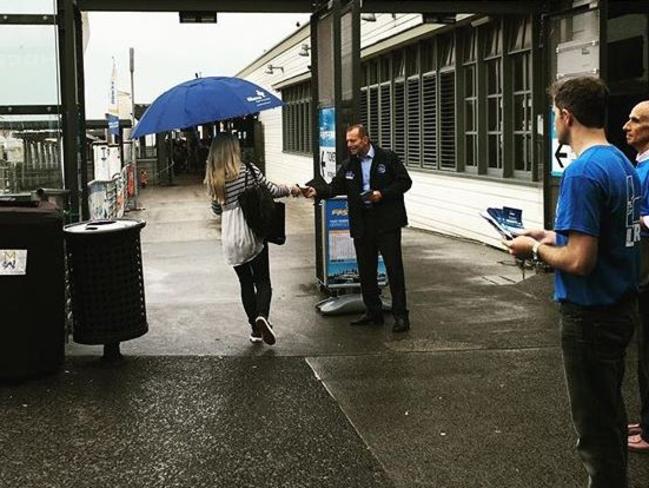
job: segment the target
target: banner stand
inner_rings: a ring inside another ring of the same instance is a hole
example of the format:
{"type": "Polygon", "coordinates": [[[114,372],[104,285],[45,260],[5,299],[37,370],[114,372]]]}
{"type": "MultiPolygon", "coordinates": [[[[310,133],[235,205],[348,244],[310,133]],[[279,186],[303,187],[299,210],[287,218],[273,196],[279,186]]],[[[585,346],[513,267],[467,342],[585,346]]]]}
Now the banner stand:
{"type": "MultiPolygon", "coordinates": [[[[329,292],[332,296],[316,304],[316,310],[324,315],[337,315],[362,313],[365,309],[360,291],[360,280],[353,240],[350,235],[347,198],[342,196],[320,201],[321,223],[321,233],[323,237],[322,254],[320,261],[322,265],[320,285],[329,292]]],[[[379,289],[385,287],[387,283],[387,275],[383,257],[379,256],[377,271],[379,289]]],[[[382,299],[384,311],[391,310],[391,301],[382,299]]]]}
{"type": "MultiPolygon", "coordinates": [[[[338,315],[359,314],[365,312],[365,306],[360,293],[354,293],[334,297],[330,297],[316,304],[316,310],[323,315],[328,316],[338,315]]],[[[385,313],[391,311],[391,300],[381,297],[382,305],[382,309],[385,313]]]]}

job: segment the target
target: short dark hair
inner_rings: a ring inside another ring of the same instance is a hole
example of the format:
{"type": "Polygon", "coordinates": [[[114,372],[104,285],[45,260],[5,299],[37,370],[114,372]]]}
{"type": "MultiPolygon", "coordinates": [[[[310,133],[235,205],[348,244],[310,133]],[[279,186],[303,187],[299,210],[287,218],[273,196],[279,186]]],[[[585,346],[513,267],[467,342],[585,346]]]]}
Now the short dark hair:
{"type": "Polygon", "coordinates": [[[346,133],[347,133],[353,130],[358,130],[360,138],[361,137],[367,137],[369,138],[370,136],[368,131],[364,125],[359,123],[360,124],[355,124],[349,125],[346,129],[346,133]]]}
{"type": "Polygon", "coordinates": [[[606,85],[602,80],[592,77],[580,77],[554,82],[549,90],[549,94],[553,99],[555,106],[561,110],[565,109],[569,112],[584,126],[588,128],[596,128],[600,129],[605,127],[607,118],[608,100],[609,91],[606,85]]]}

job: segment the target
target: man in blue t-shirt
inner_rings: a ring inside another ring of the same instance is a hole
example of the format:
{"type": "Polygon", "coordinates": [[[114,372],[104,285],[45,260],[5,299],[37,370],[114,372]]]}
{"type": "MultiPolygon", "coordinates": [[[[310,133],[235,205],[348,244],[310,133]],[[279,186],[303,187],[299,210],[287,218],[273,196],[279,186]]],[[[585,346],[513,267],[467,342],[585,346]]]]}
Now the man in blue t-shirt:
{"type": "Polygon", "coordinates": [[[533,256],[555,268],[555,298],[560,304],[562,353],[573,421],[578,437],[577,450],[588,473],[590,488],[627,488],[627,421],[621,390],[625,361],[625,352],[638,320],[637,293],[640,230],[639,215],[641,192],[640,181],[634,167],[620,151],[608,143],[604,130],[609,91],[601,80],[583,76],[552,85],[551,93],[554,101],[555,126],[560,144],[569,144],[579,157],[565,169],[561,183],[554,231],[531,230],[507,243],[511,254],[521,257],[533,256]]]}
{"type": "Polygon", "coordinates": [[[649,452],[649,230],[645,222],[649,219],[649,101],[643,101],[633,108],[626,123],[623,128],[626,134],[627,143],[637,151],[636,166],[643,190],[643,197],[641,205],[642,228],[641,233],[641,267],[639,283],[640,327],[637,334],[638,350],[638,378],[641,402],[640,423],[630,423],[628,427],[629,436],[628,441],[628,447],[630,451],[641,452],[649,452]]]}

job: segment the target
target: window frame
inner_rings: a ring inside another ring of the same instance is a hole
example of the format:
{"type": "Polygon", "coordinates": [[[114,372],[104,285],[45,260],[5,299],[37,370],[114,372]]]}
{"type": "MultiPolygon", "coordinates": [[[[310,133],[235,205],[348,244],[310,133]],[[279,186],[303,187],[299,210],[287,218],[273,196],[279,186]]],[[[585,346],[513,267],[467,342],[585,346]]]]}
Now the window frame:
{"type": "Polygon", "coordinates": [[[287,153],[311,156],[313,151],[312,146],[313,130],[312,123],[312,113],[313,105],[311,97],[311,81],[307,80],[299,83],[282,88],[281,93],[284,104],[282,107],[282,152],[287,153]]]}
{"type": "MultiPolygon", "coordinates": [[[[373,139],[387,149],[395,151],[410,170],[445,173],[520,184],[538,185],[539,151],[534,147],[538,143],[536,114],[539,108],[539,74],[536,69],[540,48],[531,41],[539,36],[539,20],[531,17],[517,17],[499,16],[480,26],[473,27],[468,20],[451,27],[440,29],[433,34],[363,60],[363,70],[371,62],[379,68],[377,83],[364,83],[361,89],[369,93],[370,87],[378,86],[379,128],[369,127],[373,139]],[[524,56],[526,65],[524,90],[516,90],[513,69],[519,60],[516,56],[524,56]],[[526,138],[524,171],[516,169],[516,146],[522,137],[526,138]],[[524,105],[524,131],[515,127],[514,112],[522,96],[524,105]],[[390,81],[383,80],[381,66],[384,59],[389,59],[390,81]],[[495,166],[489,167],[489,148],[497,145],[495,166]],[[449,136],[447,127],[453,110],[454,138],[449,136]],[[412,138],[417,126],[419,142],[418,150],[412,146],[412,138]],[[490,126],[489,103],[495,106],[495,120],[490,126]],[[492,36],[491,49],[484,47],[487,36],[492,36]],[[410,57],[416,52],[416,74],[410,57]],[[413,115],[419,118],[413,127],[408,121],[413,115]],[[489,90],[488,81],[496,81],[496,89],[489,90]],[[450,156],[451,141],[454,141],[454,158],[450,156]],[[390,114],[382,114],[389,100],[390,114]],[[413,80],[417,80],[416,96],[412,87],[413,80]],[[412,110],[412,103],[418,103],[418,110],[412,110]],[[385,126],[386,120],[390,121],[389,131],[385,126]],[[453,88],[448,84],[452,76],[453,88]],[[523,22],[523,31],[517,31],[523,22]],[[431,138],[432,123],[435,131],[431,138]],[[514,50],[512,45],[523,48],[514,50]]],[[[370,121],[369,99],[364,99],[361,116],[370,121]]]]}

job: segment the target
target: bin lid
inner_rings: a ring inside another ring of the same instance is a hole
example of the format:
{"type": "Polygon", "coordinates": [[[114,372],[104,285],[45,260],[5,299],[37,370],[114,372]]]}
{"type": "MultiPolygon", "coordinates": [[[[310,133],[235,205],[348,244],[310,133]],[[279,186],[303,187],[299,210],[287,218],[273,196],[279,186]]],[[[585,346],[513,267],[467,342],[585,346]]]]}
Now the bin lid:
{"type": "Polygon", "coordinates": [[[142,228],[146,225],[144,221],[133,219],[117,219],[113,220],[97,220],[78,223],[65,226],[63,230],[67,233],[76,234],[90,234],[116,232],[137,228],[142,228]]]}

